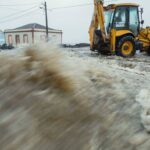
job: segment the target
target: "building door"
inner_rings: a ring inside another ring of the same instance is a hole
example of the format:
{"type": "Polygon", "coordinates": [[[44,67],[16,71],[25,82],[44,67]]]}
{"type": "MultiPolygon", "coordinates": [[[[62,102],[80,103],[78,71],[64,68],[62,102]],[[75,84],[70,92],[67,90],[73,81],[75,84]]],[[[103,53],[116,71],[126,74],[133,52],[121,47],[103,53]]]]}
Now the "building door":
{"type": "Polygon", "coordinates": [[[20,36],[18,35],[15,36],[16,44],[16,45],[20,44],[20,36]]]}
{"type": "Polygon", "coordinates": [[[11,45],[13,44],[12,35],[8,35],[8,44],[11,45]]]}
{"type": "Polygon", "coordinates": [[[23,36],[23,41],[24,43],[28,43],[28,36],[29,35],[25,34],[23,36]]]}

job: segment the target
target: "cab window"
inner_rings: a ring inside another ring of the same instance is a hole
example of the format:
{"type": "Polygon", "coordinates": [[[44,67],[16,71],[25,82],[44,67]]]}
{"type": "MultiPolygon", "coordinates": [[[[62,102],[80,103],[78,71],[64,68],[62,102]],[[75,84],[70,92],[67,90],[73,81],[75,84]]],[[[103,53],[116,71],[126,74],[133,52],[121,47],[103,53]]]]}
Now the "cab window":
{"type": "Polygon", "coordinates": [[[127,11],[126,7],[120,7],[116,8],[116,9],[114,17],[114,22],[113,20],[114,24],[113,25],[115,29],[123,29],[127,28],[127,11]]]}
{"type": "Polygon", "coordinates": [[[138,7],[130,7],[129,12],[129,27],[132,32],[136,35],[138,34],[139,26],[139,20],[138,11],[138,7]]]}

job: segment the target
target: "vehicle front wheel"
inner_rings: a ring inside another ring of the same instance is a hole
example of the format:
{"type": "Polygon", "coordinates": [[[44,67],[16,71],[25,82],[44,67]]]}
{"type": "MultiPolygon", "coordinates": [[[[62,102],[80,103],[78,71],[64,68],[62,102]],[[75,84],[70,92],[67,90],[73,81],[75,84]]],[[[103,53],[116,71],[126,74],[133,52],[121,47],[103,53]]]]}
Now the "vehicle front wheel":
{"type": "Polygon", "coordinates": [[[131,36],[126,36],[122,38],[121,38],[118,43],[117,46],[117,51],[116,49],[117,55],[124,57],[130,57],[134,56],[136,51],[134,38],[131,36]]]}

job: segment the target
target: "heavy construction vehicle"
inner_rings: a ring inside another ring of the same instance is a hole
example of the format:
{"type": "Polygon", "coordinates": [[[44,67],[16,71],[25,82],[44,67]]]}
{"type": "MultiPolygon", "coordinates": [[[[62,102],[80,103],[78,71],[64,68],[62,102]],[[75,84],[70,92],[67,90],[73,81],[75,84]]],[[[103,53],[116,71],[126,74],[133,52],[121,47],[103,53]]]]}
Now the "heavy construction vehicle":
{"type": "Polygon", "coordinates": [[[124,57],[130,57],[135,55],[136,50],[146,51],[150,56],[150,27],[145,28],[141,28],[141,26],[144,22],[142,18],[143,9],[139,10],[139,5],[137,4],[131,3],[113,4],[106,6],[104,6],[104,1],[102,0],[94,0],[94,12],[92,20],[89,31],[90,41],[90,49],[93,51],[97,51],[101,53],[108,54],[115,54],[124,57]]]}

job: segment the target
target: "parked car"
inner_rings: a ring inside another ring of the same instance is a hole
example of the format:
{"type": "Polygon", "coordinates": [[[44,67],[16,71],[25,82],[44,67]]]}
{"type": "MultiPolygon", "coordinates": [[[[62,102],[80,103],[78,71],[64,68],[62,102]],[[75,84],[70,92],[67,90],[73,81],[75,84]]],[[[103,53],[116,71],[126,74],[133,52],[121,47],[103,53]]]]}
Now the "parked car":
{"type": "Polygon", "coordinates": [[[8,45],[5,43],[1,45],[0,48],[0,49],[4,50],[8,49],[12,49],[15,48],[11,45],[8,45]]]}
{"type": "Polygon", "coordinates": [[[7,44],[5,42],[3,45],[2,43],[1,49],[4,49],[2,50],[7,49],[7,44]]]}
{"type": "Polygon", "coordinates": [[[14,49],[14,46],[12,45],[8,45],[7,48],[10,49],[14,49]]]}

